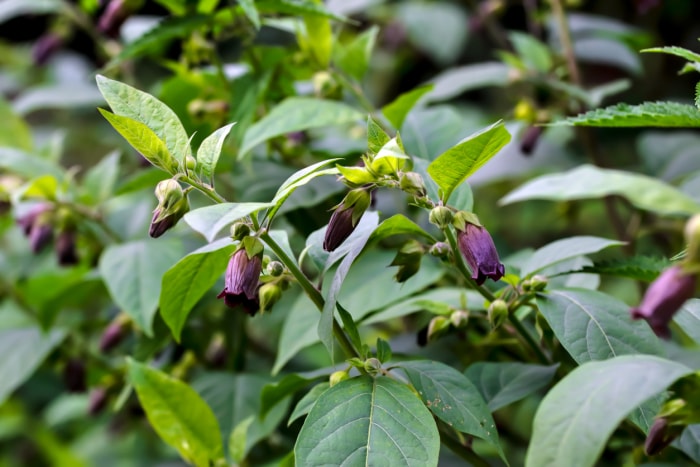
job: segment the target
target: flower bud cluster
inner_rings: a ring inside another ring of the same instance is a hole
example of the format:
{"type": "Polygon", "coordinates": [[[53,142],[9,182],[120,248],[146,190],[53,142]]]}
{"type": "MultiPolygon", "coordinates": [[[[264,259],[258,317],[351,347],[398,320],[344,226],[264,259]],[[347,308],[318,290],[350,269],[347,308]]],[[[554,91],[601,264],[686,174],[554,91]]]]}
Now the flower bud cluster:
{"type": "Polygon", "coordinates": [[[72,213],[68,209],[62,208],[58,209],[51,203],[43,202],[34,206],[21,216],[17,218],[17,223],[22,229],[29,242],[32,253],[37,254],[44,250],[54,239],[57,231],[54,247],[59,266],[76,265],[79,261],[76,245],[77,239],[77,231],[72,213]]]}

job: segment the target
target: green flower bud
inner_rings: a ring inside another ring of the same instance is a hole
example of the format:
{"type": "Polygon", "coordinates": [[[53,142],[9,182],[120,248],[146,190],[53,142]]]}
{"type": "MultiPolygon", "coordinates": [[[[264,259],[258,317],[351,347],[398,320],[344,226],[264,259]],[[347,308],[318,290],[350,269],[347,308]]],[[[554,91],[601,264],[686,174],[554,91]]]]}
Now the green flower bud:
{"type": "Polygon", "coordinates": [[[469,312],[462,310],[457,310],[452,312],[450,316],[450,321],[453,326],[458,329],[462,329],[466,327],[469,317],[469,312]]]}
{"type": "Polygon", "coordinates": [[[535,275],[530,279],[531,289],[536,292],[545,290],[548,284],[548,280],[546,276],[539,275],[535,275]]]}
{"type": "Polygon", "coordinates": [[[426,189],[422,178],[420,174],[415,172],[406,172],[400,175],[399,184],[401,190],[409,194],[413,195],[417,197],[423,197],[426,193],[426,189]]]}
{"type": "Polygon", "coordinates": [[[453,215],[452,211],[448,208],[444,206],[437,206],[430,211],[429,218],[430,223],[435,224],[438,228],[443,229],[447,228],[453,221],[453,215]]]}
{"type": "Polygon", "coordinates": [[[450,248],[448,244],[444,242],[438,242],[430,247],[429,252],[431,255],[440,258],[446,258],[450,251],[450,248]]]}
{"type": "Polygon", "coordinates": [[[196,167],[197,163],[196,159],[193,156],[189,155],[186,158],[186,168],[191,171],[194,171],[196,167]]]}
{"type": "Polygon", "coordinates": [[[336,371],[330,375],[329,380],[330,387],[332,387],[341,382],[345,380],[349,379],[349,375],[347,371],[343,370],[339,371],[336,371]]]}
{"type": "Polygon", "coordinates": [[[496,329],[502,325],[508,317],[509,313],[508,305],[505,301],[500,299],[495,299],[490,305],[488,309],[488,319],[491,325],[492,329],[496,329]]]}
{"type": "Polygon", "coordinates": [[[159,207],[164,208],[168,208],[179,201],[184,197],[184,192],[180,184],[175,179],[167,179],[158,183],[155,189],[155,195],[159,203],[159,207]]]}
{"type": "Polygon", "coordinates": [[[272,261],[267,265],[266,269],[268,274],[274,277],[278,277],[282,275],[284,272],[284,266],[281,262],[277,261],[272,261]]]}
{"type": "Polygon", "coordinates": [[[525,292],[531,292],[533,289],[532,285],[532,281],[529,279],[527,279],[523,281],[522,280],[521,287],[524,293],[525,292]]]}
{"type": "Polygon", "coordinates": [[[270,310],[274,304],[278,302],[282,295],[282,290],[280,286],[273,282],[262,284],[259,289],[258,294],[260,305],[260,312],[263,313],[270,310]]]}
{"type": "Polygon", "coordinates": [[[686,223],[684,231],[685,240],[688,246],[687,255],[684,261],[686,268],[695,272],[700,269],[700,213],[690,218],[686,223]]]}
{"type": "Polygon", "coordinates": [[[237,222],[232,224],[230,230],[231,236],[233,240],[241,241],[245,237],[249,236],[250,232],[250,226],[244,222],[237,222]]]}
{"type": "Polygon", "coordinates": [[[428,328],[427,337],[428,343],[436,339],[442,335],[446,333],[450,326],[451,322],[447,317],[443,316],[435,316],[430,322],[428,328]]]}
{"type": "Polygon", "coordinates": [[[370,376],[374,376],[378,375],[381,371],[382,366],[380,361],[375,357],[367,359],[364,363],[364,369],[370,376]]]}

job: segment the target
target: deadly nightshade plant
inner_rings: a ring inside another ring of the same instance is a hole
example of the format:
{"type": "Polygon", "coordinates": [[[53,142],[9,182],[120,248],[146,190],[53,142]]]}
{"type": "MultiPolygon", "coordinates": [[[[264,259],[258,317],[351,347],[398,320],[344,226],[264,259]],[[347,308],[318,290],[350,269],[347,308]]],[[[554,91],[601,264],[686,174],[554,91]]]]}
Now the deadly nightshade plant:
{"type": "Polygon", "coordinates": [[[472,277],[478,285],[482,285],[488,277],[496,282],[501,279],[505,273],[504,265],[500,261],[499,256],[492,238],[487,230],[481,225],[476,217],[473,213],[459,212],[455,217],[454,224],[457,231],[457,241],[460,252],[468,264],[472,273],[472,277]]]}
{"type": "Polygon", "coordinates": [[[336,206],[328,225],[323,244],[324,250],[331,252],[338,248],[352,233],[356,227],[363,214],[370,205],[371,197],[367,189],[361,188],[350,191],[339,205],[336,206]]]}
{"type": "Polygon", "coordinates": [[[153,214],[149,230],[149,235],[154,238],[158,238],[175,225],[189,210],[189,203],[187,198],[187,194],[182,188],[178,182],[172,179],[160,181],[155,190],[155,194],[159,202],[153,214]]]}
{"type": "Polygon", "coordinates": [[[239,306],[248,314],[252,316],[256,314],[260,307],[258,292],[259,281],[262,268],[262,261],[263,247],[259,240],[253,237],[245,237],[229,260],[225,276],[225,288],[216,298],[224,298],[224,302],[228,307],[235,308],[239,306]]]}

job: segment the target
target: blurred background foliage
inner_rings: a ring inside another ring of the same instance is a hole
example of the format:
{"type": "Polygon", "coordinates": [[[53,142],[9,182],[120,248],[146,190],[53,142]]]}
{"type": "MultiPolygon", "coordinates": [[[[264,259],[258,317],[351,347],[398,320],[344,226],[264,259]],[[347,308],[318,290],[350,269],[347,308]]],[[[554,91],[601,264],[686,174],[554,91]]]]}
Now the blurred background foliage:
{"type": "MultiPolygon", "coordinates": [[[[693,77],[678,74],[680,61],[662,54],[638,54],[645,47],[675,45],[698,51],[700,4],[694,0],[566,1],[566,7],[580,76],[578,86],[570,84],[557,26],[547,3],[535,0],[428,1],[330,0],[326,4],[339,45],[332,50],[334,69],[327,68],[329,51],[300,29],[301,2],[259,0],[257,17],[243,7],[250,2],[163,0],[126,2],[126,15],[108,22],[109,1],[1,0],[0,11],[0,146],[21,149],[52,165],[59,164],[72,172],[81,203],[99,210],[108,230],[121,240],[145,237],[154,204],[152,186],[166,176],[151,167],[97,114],[95,107],[105,105],[93,81],[97,71],[149,92],[176,111],[196,147],[212,130],[236,121],[217,170],[217,189],[232,201],[268,201],[291,172],[323,158],[342,157],[351,166],[367,148],[363,122],[282,135],[252,149],[250,156],[238,158],[245,131],[279,102],[294,94],[343,99],[368,114],[424,83],[434,84],[399,128],[408,153],[429,161],[469,134],[500,118],[505,120],[514,140],[470,180],[475,210],[494,238],[502,257],[524,254],[555,239],[573,235],[618,236],[601,200],[556,203],[544,201],[498,206],[503,195],[534,175],[591,163],[585,141],[571,128],[534,126],[601,105],[659,100],[692,101],[693,77]]],[[[53,344],[36,335],[0,337],[4,372],[25,374],[28,378],[0,407],[0,466],[53,465],[177,465],[182,461],[150,430],[134,397],[123,389],[123,355],[156,356],[156,365],[190,381],[217,412],[224,436],[260,407],[259,395],[273,368],[296,372],[328,367],[330,360],[320,344],[294,349],[294,330],[283,332],[285,318],[304,305],[293,288],[270,314],[250,320],[225,311],[210,293],[197,306],[177,345],[157,315],[152,338],[134,329],[110,353],[99,349],[104,330],[122,319],[95,269],[103,233],[80,237],[80,264],[61,269],[50,251],[35,256],[13,221],[23,214],[14,210],[1,216],[0,333],[33,319],[56,333],[53,344]]],[[[674,184],[700,203],[700,160],[696,156],[700,135],[688,130],[596,129],[595,164],[651,175],[674,184]]],[[[424,311],[402,321],[383,321],[362,330],[369,337],[390,336],[394,352],[425,356],[462,365],[498,356],[507,342],[454,335],[421,349],[415,335],[432,317],[424,311]]],[[[380,310],[440,281],[442,273],[426,258],[418,283],[397,288],[387,268],[393,254],[380,249],[361,258],[343,288],[348,309],[380,310]],[[368,274],[383,270],[368,284],[368,274]]],[[[302,251],[306,237],[327,223],[330,208],[343,198],[343,186],[326,176],[298,190],[284,206],[277,228],[286,227],[294,251],[302,251]]],[[[248,465],[276,465],[291,448],[302,422],[284,423],[292,400],[288,399],[247,434],[248,465]]],[[[653,258],[671,257],[682,249],[681,222],[628,211],[637,226],[635,252],[653,258]]],[[[518,465],[528,441],[535,398],[495,412],[513,464],[518,465]]],[[[9,207],[12,190],[36,176],[0,156],[3,207],[9,207]]],[[[374,202],[382,214],[416,214],[400,194],[380,192],[374,202]]],[[[600,287],[631,303],[640,297],[635,282],[604,277],[600,287]]],[[[190,252],[204,242],[183,224],[173,231],[190,252]]],[[[193,208],[207,204],[204,198],[192,196],[193,208]]],[[[615,251],[595,258],[614,261],[615,251]]],[[[316,16],[306,16],[307,34],[316,16]]],[[[444,466],[455,462],[445,451],[444,466]]]]}

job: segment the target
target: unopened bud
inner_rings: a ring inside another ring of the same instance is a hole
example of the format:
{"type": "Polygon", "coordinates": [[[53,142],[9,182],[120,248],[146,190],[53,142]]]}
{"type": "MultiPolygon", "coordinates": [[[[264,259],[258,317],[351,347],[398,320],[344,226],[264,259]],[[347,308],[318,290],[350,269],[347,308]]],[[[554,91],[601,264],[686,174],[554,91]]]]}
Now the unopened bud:
{"type": "Polygon", "coordinates": [[[430,211],[429,218],[430,223],[435,224],[438,228],[443,229],[447,228],[453,221],[453,215],[452,211],[448,208],[444,206],[437,206],[430,211]]]}
{"type": "Polygon", "coordinates": [[[499,299],[495,299],[490,305],[488,309],[488,319],[491,325],[492,329],[496,329],[502,325],[509,316],[509,311],[507,303],[503,300],[499,299]]]}
{"type": "Polygon", "coordinates": [[[231,236],[233,240],[241,241],[245,237],[249,236],[250,232],[250,226],[244,222],[237,222],[232,224],[230,230],[231,236]]]}
{"type": "Polygon", "coordinates": [[[187,155],[185,162],[186,164],[186,168],[191,171],[194,171],[196,168],[197,162],[195,158],[191,155],[187,155]]]}
{"type": "Polygon", "coordinates": [[[530,281],[530,286],[531,290],[537,292],[545,290],[548,284],[548,278],[544,276],[540,275],[534,275],[530,281]]]}
{"type": "Polygon", "coordinates": [[[696,214],[687,221],[684,230],[684,234],[687,245],[687,254],[685,260],[685,264],[695,271],[696,269],[700,268],[700,214],[696,214]]]}
{"type": "Polygon", "coordinates": [[[155,194],[159,202],[154,212],[149,231],[149,235],[154,238],[158,238],[175,225],[189,210],[189,203],[187,197],[178,182],[172,179],[168,179],[160,182],[155,189],[155,194]]]}
{"type": "Polygon", "coordinates": [[[685,426],[681,425],[672,425],[666,417],[656,418],[655,420],[650,428],[644,445],[645,453],[649,456],[653,456],[658,454],[675,440],[679,436],[680,436],[685,426]]]}
{"type": "Polygon", "coordinates": [[[260,312],[263,313],[270,310],[276,302],[277,303],[282,296],[282,291],[280,286],[273,282],[272,282],[261,285],[259,289],[258,294],[260,305],[260,312]]]}
{"type": "Polygon", "coordinates": [[[107,404],[108,398],[108,393],[107,389],[103,386],[93,388],[90,392],[89,396],[88,409],[88,414],[92,416],[96,416],[103,411],[107,404]]]}
{"type": "Polygon", "coordinates": [[[86,383],[86,372],[85,365],[82,359],[72,358],[66,363],[63,374],[65,386],[69,392],[78,393],[85,392],[87,388],[86,383]]]}
{"type": "Polygon", "coordinates": [[[163,180],[157,184],[154,193],[159,202],[159,207],[167,209],[182,199],[184,195],[184,192],[180,184],[175,179],[166,179],[168,180],[163,180]]]}
{"type": "Polygon", "coordinates": [[[349,375],[347,371],[341,370],[343,371],[337,371],[331,374],[329,378],[329,382],[331,388],[332,387],[341,382],[345,380],[349,379],[349,375]]]}
{"type": "Polygon", "coordinates": [[[449,329],[451,322],[447,317],[443,316],[435,316],[430,322],[428,326],[427,337],[427,341],[430,342],[435,340],[442,335],[449,329]]]}
{"type": "Polygon", "coordinates": [[[376,358],[373,357],[368,359],[364,362],[364,368],[367,373],[371,376],[376,376],[381,372],[382,366],[380,361],[376,358]]]}
{"type": "Polygon", "coordinates": [[[425,186],[422,178],[420,174],[415,172],[406,172],[400,175],[399,183],[400,189],[405,192],[414,196],[421,197],[425,196],[426,192],[425,186]]]}
{"type": "Polygon", "coordinates": [[[450,249],[449,245],[444,242],[437,242],[430,247],[429,252],[431,255],[440,258],[446,258],[449,253],[450,249]]]}
{"type": "Polygon", "coordinates": [[[117,346],[122,341],[126,334],[126,332],[130,325],[131,321],[130,317],[123,313],[117,316],[108,326],[103,333],[100,339],[99,349],[103,352],[108,352],[117,346]]]}
{"type": "Polygon", "coordinates": [[[456,310],[450,314],[450,321],[453,326],[458,329],[462,329],[466,327],[469,317],[469,312],[462,310],[456,310]]]}
{"type": "Polygon", "coordinates": [[[281,262],[277,261],[271,261],[267,266],[266,268],[267,272],[270,276],[277,277],[281,276],[284,272],[284,266],[281,262]]]}
{"type": "Polygon", "coordinates": [[[67,229],[60,232],[55,243],[55,249],[59,265],[63,266],[74,265],[78,263],[79,261],[76,248],[76,232],[72,229],[67,229]]]}

